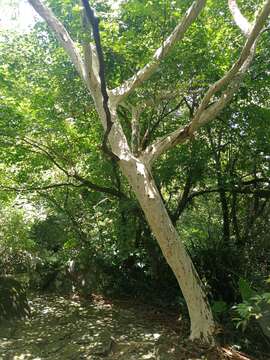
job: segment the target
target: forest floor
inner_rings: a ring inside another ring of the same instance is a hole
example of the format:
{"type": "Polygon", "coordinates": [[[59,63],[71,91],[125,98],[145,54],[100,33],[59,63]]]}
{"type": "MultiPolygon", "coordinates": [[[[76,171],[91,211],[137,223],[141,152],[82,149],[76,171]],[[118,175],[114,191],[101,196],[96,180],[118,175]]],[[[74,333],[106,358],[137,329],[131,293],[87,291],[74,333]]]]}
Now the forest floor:
{"type": "MultiPolygon", "coordinates": [[[[83,302],[76,298],[72,299],[58,296],[37,296],[31,300],[32,315],[30,319],[0,326],[0,360],[42,359],[59,360],[85,359],[94,360],[106,359],[115,360],[210,360],[223,359],[244,360],[255,359],[236,351],[229,347],[206,348],[185,340],[188,332],[187,323],[178,319],[175,315],[146,306],[133,304],[129,301],[110,301],[97,296],[91,301],[83,302]]],[[[270,357],[262,357],[261,359],[269,359],[270,357]]]]}

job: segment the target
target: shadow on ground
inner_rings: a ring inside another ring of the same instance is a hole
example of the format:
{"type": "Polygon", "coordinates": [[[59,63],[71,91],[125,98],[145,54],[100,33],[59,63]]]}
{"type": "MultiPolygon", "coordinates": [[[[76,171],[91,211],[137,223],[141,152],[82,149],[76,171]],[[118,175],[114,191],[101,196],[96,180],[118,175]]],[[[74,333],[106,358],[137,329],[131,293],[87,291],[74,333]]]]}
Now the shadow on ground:
{"type": "Polygon", "coordinates": [[[91,302],[82,302],[77,299],[71,299],[55,296],[38,296],[31,301],[32,315],[30,320],[18,321],[12,324],[0,324],[0,360],[43,359],[63,360],[80,359],[98,360],[104,358],[114,360],[179,360],[246,359],[250,359],[242,354],[219,348],[208,349],[183,341],[187,336],[187,325],[183,322],[177,322],[174,316],[169,316],[150,308],[142,308],[142,306],[130,306],[124,302],[110,302],[98,297],[91,302]]]}

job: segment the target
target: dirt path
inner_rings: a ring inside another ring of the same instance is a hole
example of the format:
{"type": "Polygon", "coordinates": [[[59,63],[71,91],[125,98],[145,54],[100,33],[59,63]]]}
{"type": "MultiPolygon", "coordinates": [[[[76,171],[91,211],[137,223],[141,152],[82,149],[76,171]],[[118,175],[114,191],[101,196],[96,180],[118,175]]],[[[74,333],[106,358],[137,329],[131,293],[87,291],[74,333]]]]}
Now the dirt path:
{"type": "MultiPolygon", "coordinates": [[[[31,300],[32,316],[30,320],[17,322],[11,326],[0,326],[0,360],[42,359],[59,360],[83,359],[96,360],[100,359],[135,360],[147,359],[152,360],[207,360],[224,358],[231,359],[238,357],[221,355],[219,350],[215,349],[209,350],[192,346],[182,340],[187,336],[185,323],[177,323],[174,318],[155,311],[149,308],[140,309],[136,307],[124,306],[124,303],[115,303],[105,302],[102,298],[97,298],[92,302],[82,302],[55,296],[41,296],[31,300]]],[[[243,360],[248,358],[242,357],[243,360]]]]}

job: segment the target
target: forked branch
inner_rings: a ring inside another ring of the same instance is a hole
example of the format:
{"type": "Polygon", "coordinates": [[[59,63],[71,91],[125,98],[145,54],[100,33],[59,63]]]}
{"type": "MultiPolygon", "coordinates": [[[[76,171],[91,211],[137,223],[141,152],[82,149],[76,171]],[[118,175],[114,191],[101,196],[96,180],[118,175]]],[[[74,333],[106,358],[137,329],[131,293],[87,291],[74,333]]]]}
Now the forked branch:
{"type": "Polygon", "coordinates": [[[249,68],[253,59],[255,53],[257,41],[267,19],[270,13],[270,0],[265,1],[265,2],[262,10],[258,16],[248,36],[245,44],[238,59],[227,73],[219,80],[209,88],[190,123],[183,128],[180,128],[161,139],[159,139],[153,144],[147,147],[143,156],[146,161],[150,164],[158,158],[164,152],[180,143],[184,142],[189,138],[202,126],[214,119],[218,114],[231,100],[233,96],[238,89],[242,81],[244,76],[249,68]],[[224,88],[226,89],[221,94],[218,100],[209,106],[210,102],[214,96],[224,88]]]}
{"type": "Polygon", "coordinates": [[[270,1],[267,0],[261,12],[257,18],[249,34],[239,57],[237,61],[233,65],[229,71],[220,79],[211,86],[206,93],[194,116],[193,121],[192,127],[196,127],[203,112],[209,104],[213,96],[220,91],[231,82],[237,76],[238,72],[246,66],[245,61],[249,59],[250,55],[254,50],[254,45],[262,30],[266,20],[268,18],[270,10],[270,1]]]}

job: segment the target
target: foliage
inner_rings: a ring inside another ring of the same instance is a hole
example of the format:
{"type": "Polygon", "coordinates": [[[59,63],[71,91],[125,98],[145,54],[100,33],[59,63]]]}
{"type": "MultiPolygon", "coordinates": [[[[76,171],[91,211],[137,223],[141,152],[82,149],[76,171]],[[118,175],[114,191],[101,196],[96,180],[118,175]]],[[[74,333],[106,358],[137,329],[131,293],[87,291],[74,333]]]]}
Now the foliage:
{"type": "Polygon", "coordinates": [[[245,330],[252,319],[256,319],[256,320],[260,319],[263,315],[263,305],[266,304],[270,304],[270,292],[266,293],[259,294],[253,297],[251,297],[249,301],[243,301],[242,303],[238,304],[234,307],[238,316],[238,317],[233,318],[236,323],[236,328],[241,327],[244,332],[245,330]]]}
{"type": "Polygon", "coordinates": [[[35,255],[35,244],[29,237],[29,233],[30,225],[25,218],[22,210],[17,210],[10,207],[3,207],[1,210],[1,221],[0,244],[0,250],[1,254],[0,263],[0,272],[3,274],[11,274],[23,272],[30,272],[35,266],[37,259],[35,255]]]}
{"type": "Polygon", "coordinates": [[[25,290],[20,283],[13,278],[9,276],[0,276],[0,314],[1,324],[5,320],[11,320],[24,318],[30,316],[30,308],[27,299],[26,295],[25,290]]]}
{"type": "Polygon", "coordinates": [[[236,328],[240,327],[244,332],[252,320],[260,320],[265,316],[269,317],[270,301],[270,292],[257,292],[251,288],[247,281],[241,278],[239,282],[240,290],[243,302],[236,305],[232,308],[235,310],[236,315],[233,319],[236,323],[236,328]]]}

